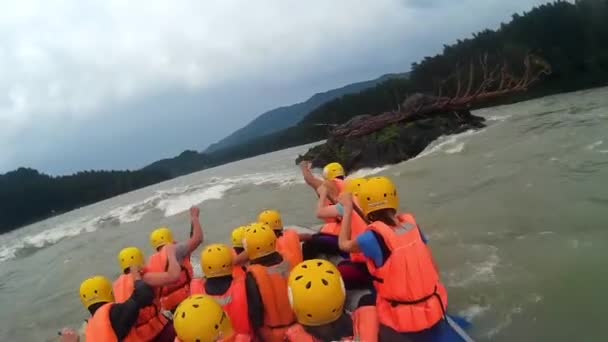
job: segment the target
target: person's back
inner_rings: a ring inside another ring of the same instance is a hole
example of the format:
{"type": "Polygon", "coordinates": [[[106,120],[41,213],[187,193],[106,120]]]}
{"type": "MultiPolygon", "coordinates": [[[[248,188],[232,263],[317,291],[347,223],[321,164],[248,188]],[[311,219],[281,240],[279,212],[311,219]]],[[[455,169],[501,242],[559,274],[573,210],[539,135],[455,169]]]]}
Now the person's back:
{"type": "Polygon", "coordinates": [[[222,244],[213,244],[205,247],[201,253],[201,266],[205,279],[193,279],[190,287],[191,295],[208,295],[212,297],[219,303],[230,318],[233,327],[238,340],[250,340],[252,335],[252,330],[248,315],[248,307],[245,283],[245,278],[241,276],[237,277],[233,277],[234,271],[232,264],[232,251],[230,247],[222,244]]]}
{"type": "MultiPolygon", "coordinates": [[[[348,259],[343,260],[337,265],[343,278],[347,290],[360,289],[373,289],[372,278],[367,268],[365,256],[359,252],[351,252],[348,259]]],[[[316,214],[318,218],[336,218],[341,219],[344,215],[344,208],[339,202],[331,205],[326,205],[325,200],[327,197],[338,198],[334,195],[330,196],[329,191],[324,185],[318,190],[320,198],[317,206],[317,210],[316,214]]],[[[351,230],[350,239],[356,239],[367,230],[367,224],[363,217],[357,212],[353,211],[350,216],[351,224],[351,230]]],[[[344,192],[352,193],[355,206],[358,206],[358,195],[362,186],[368,181],[364,178],[354,178],[346,180],[344,192]]]]}
{"type": "MultiPolygon", "coordinates": [[[[125,303],[131,296],[135,288],[135,277],[131,274],[131,270],[139,268],[143,268],[144,262],[143,253],[138,249],[134,247],[129,247],[120,251],[118,258],[121,269],[123,273],[113,284],[113,291],[116,303],[125,303]]],[[[163,332],[169,321],[162,313],[160,305],[160,287],[154,290],[154,300],[152,304],[140,309],[138,319],[134,328],[136,334],[141,341],[152,341],[163,332]]]]}
{"type": "MultiPolygon", "coordinates": [[[[396,189],[391,181],[384,177],[376,177],[369,180],[364,186],[360,194],[362,211],[371,222],[368,231],[355,239],[349,239],[350,220],[343,220],[343,230],[339,238],[341,250],[363,252],[366,258],[368,267],[374,278],[374,285],[377,292],[376,302],[380,324],[381,338],[385,332],[392,331],[402,335],[404,339],[410,334],[433,328],[446,316],[447,304],[447,292],[441,282],[430,251],[420,230],[412,215],[395,215],[399,202],[396,189]]],[[[345,209],[345,214],[352,212],[352,199],[346,196],[342,199],[345,209]]]]}
{"type": "MultiPolygon", "coordinates": [[[[322,254],[332,256],[337,255],[341,255],[337,239],[341,226],[339,219],[335,217],[324,217],[325,224],[321,228],[319,233],[315,234],[307,241],[305,241],[302,247],[304,260],[316,258],[322,254]]],[[[320,196],[318,192],[320,188],[326,188],[334,199],[344,190],[345,185],[344,180],[346,175],[344,169],[340,164],[335,162],[327,164],[323,169],[323,180],[314,176],[311,170],[311,164],[304,160],[300,165],[305,182],[320,196]]],[[[321,198],[317,201],[318,206],[325,207],[332,204],[328,198],[321,198]]]]}
{"type": "Polygon", "coordinates": [[[80,287],[80,298],[83,305],[90,313],[91,317],[88,322],[85,333],[87,342],[111,342],[115,341],[138,342],[143,341],[136,333],[134,328],[139,316],[139,310],[151,304],[154,296],[151,288],[141,281],[136,283],[134,292],[128,300],[122,303],[115,303],[112,291],[112,285],[109,280],[101,276],[97,276],[84,280],[80,287]]]}
{"type": "Polygon", "coordinates": [[[180,250],[180,266],[181,270],[179,279],[175,282],[169,285],[165,286],[161,289],[161,305],[164,310],[173,311],[181,301],[188,297],[189,293],[189,284],[193,275],[193,270],[190,261],[190,256],[188,252],[184,257],[184,245],[175,243],[173,240],[171,232],[166,228],[159,228],[152,233],[153,247],[158,251],[150,257],[147,266],[148,269],[155,272],[160,272],[166,268],[167,258],[165,246],[169,244],[175,245],[175,248],[180,250]],[[159,238],[153,239],[158,236],[162,236],[164,241],[158,243],[159,238]]]}
{"type": "Polygon", "coordinates": [[[358,341],[375,342],[378,338],[378,323],[375,306],[372,301],[365,297],[360,301],[359,306],[355,311],[352,318],[345,312],[344,307],[346,296],[343,281],[337,268],[328,261],[319,259],[307,260],[293,268],[288,283],[288,289],[291,299],[290,303],[292,307],[298,323],[290,326],[286,333],[286,340],[292,342],[309,342],[350,341],[354,340],[358,341]]]}
{"type": "Polygon", "coordinates": [[[275,210],[265,210],[260,213],[258,217],[258,222],[269,226],[274,232],[277,237],[276,246],[276,251],[287,261],[293,266],[303,261],[302,247],[301,245],[300,234],[293,230],[284,228],[281,216],[279,212],[275,210]]]}
{"type": "Polygon", "coordinates": [[[179,278],[175,283],[165,286],[161,289],[161,304],[163,309],[173,312],[179,303],[189,296],[190,292],[189,286],[193,276],[193,269],[190,260],[190,254],[203,242],[203,235],[201,226],[199,220],[199,209],[193,206],[190,210],[192,231],[190,239],[183,243],[177,243],[174,241],[172,231],[165,227],[158,228],[150,234],[150,242],[156,253],[153,254],[148,262],[147,268],[151,271],[156,272],[161,272],[166,269],[167,261],[167,254],[164,247],[170,244],[174,244],[176,255],[181,267],[181,273],[179,278]]]}
{"type": "Polygon", "coordinates": [[[291,266],[276,251],[276,235],[270,227],[257,223],[249,226],[245,232],[244,241],[245,249],[251,263],[247,269],[246,282],[249,317],[255,332],[264,342],[283,342],[286,329],[296,321],[289,305],[289,300],[287,292],[287,279],[291,266]]]}

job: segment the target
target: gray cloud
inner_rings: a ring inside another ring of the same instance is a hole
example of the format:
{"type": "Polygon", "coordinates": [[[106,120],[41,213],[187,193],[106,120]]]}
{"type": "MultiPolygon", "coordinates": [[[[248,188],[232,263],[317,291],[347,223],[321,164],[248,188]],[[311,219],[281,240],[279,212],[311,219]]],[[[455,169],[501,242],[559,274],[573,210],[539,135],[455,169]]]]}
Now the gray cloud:
{"type": "Polygon", "coordinates": [[[0,82],[0,172],[25,165],[56,173],[95,168],[134,168],[163,157],[169,157],[185,149],[200,149],[229,133],[265,110],[303,100],[314,93],[352,82],[376,77],[383,73],[407,70],[409,65],[423,56],[439,52],[442,46],[488,26],[495,27],[511,15],[546,1],[528,0],[502,1],[431,1],[432,6],[420,6],[420,1],[385,0],[369,1],[216,1],[73,1],[54,3],[41,1],[0,4],[0,65],[3,72],[0,82]]]}

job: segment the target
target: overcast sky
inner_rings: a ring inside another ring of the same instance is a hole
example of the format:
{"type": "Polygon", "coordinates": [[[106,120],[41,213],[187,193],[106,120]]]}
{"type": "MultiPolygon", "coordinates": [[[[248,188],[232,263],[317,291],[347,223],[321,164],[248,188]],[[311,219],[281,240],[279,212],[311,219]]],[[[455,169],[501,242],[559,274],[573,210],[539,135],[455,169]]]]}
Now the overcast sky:
{"type": "Polygon", "coordinates": [[[440,52],[443,46],[485,28],[495,28],[516,12],[521,12],[546,1],[532,0],[313,0],[304,1],[286,0],[144,1],[76,0],[3,1],[0,7],[0,173],[22,166],[33,167],[48,173],[63,174],[85,169],[113,169],[138,168],[161,158],[171,157],[186,149],[200,150],[242,126],[266,110],[304,100],[317,92],[376,77],[385,73],[407,71],[410,64],[424,56],[440,52]]]}

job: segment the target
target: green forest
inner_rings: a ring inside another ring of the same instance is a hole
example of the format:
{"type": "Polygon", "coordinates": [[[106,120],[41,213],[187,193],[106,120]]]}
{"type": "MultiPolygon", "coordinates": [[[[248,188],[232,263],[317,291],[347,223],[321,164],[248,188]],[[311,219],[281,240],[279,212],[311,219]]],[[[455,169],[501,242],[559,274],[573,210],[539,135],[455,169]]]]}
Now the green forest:
{"type": "Polygon", "coordinates": [[[40,173],[36,169],[20,168],[0,176],[0,232],[4,232],[20,226],[83,206],[133,190],[169,179],[168,175],[159,171],[84,171],[68,176],[53,177],[40,173]]]}
{"type": "Polygon", "coordinates": [[[513,102],[546,95],[607,85],[608,78],[608,0],[581,0],[574,3],[558,1],[537,7],[523,14],[513,14],[511,22],[502,24],[497,30],[485,30],[451,45],[444,45],[442,53],[412,64],[409,78],[392,79],[359,93],[346,95],[322,105],[311,112],[296,126],[265,136],[253,139],[245,144],[207,153],[186,151],[177,157],[156,162],[139,171],[90,171],[62,177],[50,177],[29,169],[21,169],[0,176],[0,231],[10,230],[21,225],[170,178],[249,157],[325,139],[332,125],[343,123],[355,116],[365,114],[378,114],[395,109],[408,95],[416,92],[435,93],[442,83],[461,65],[484,54],[499,56],[514,65],[521,64],[521,54],[532,53],[541,57],[551,65],[552,73],[526,92],[506,99],[501,102],[513,102]]]}

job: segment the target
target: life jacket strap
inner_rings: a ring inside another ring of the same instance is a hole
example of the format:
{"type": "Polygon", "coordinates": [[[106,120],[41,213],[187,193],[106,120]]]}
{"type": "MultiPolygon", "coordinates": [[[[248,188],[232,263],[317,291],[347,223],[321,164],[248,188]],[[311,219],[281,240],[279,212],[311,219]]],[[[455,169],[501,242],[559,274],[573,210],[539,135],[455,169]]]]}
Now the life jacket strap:
{"type": "Polygon", "coordinates": [[[437,286],[436,284],[433,291],[434,292],[429,295],[416,300],[410,301],[404,301],[388,300],[392,307],[395,307],[399,305],[415,305],[420,304],[426,302],[435,296],[439,301],[442,312],[443,318],[445,319],[447,318],[446,309],[442,300],[441,296],[438,294],[437,290],[437,286]]]}
{"type": "Polygon", "coordinates": [[[287,324],[281,325],[264,325],[268,328],[271,329],[276,329],[287,328],[291,326],[297,322],[294,321],[287,324]]]}

